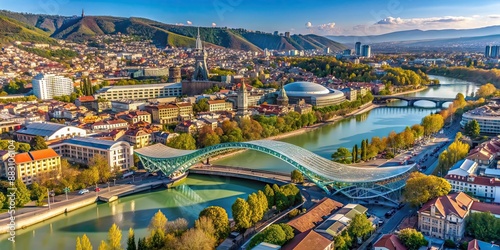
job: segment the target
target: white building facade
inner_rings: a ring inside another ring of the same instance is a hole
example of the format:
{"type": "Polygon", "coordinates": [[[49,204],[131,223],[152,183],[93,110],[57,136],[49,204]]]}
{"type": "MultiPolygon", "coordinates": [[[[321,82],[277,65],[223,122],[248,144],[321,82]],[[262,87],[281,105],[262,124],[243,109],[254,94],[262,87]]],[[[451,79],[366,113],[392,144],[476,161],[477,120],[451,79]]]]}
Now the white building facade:
{"type": "Polygon", "coordinates": [[[52,74],[39,74],[32,79],[33,92],[37,98],[44,100],[49,99],[60,96],[69,95],[74,92],[74,86],[73,81],[69,78],[52,74]]]}
{"type": "Polygon", "coordinates": [[[128,85],[122,86],[108,86],[101,89],[93,95],[96,98],[102,98],[106,99],[110,101],[123,100],[144,100],[157,98],[170,97],[175,97],[182,96],[182,85],[179,83],[161,83],[157,84],[128,85]]]}

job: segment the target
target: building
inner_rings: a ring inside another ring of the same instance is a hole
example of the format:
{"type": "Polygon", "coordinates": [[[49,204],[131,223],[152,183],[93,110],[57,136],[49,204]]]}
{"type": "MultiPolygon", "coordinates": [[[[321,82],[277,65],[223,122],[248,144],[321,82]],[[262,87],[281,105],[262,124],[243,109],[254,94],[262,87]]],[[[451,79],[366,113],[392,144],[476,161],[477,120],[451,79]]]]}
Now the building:
{"type": "Polygon", "coordinates": [[[233,106],[232,103],[228,102],[225,101],[227,100],[209,100],[208,102],[207,100],[209,107],[209,112],[228,111],[229,111],[233,110],[233,106]]]}
{"type": "Polygon", "coordinates": [[[290,242],[283,246],[282,250],[312,250],[310,249],[319,250],[334,250],[334,242],[326,238],[313,230],[309,230],[295,236],[290,242]]]}
{"type": "Polygon", "coordinates": [[[472,205],[471,210],[472,213],[476,213],[487,212],[491,213],[493,216],[499,219],[500,219],[500,204],[496,203],[498,204],[479,202],[475,201],[472,205]]]}
{"type": "Polygon", "coordinates": [[[468,159],[464,159],[459,161],[451,167],[447,174],[448,175],[454,175],[462,177],[468,177],[468,176],[476,174],[476,173],[478,166],[477,162],[468,159]]]}
{"type": "Polygon", "coordinates": [[[475,239],[468,243],[468,247],[467,250],[500,250],[500,246],[495,244],[482,241],[475,239]]]}
{"type": "MultiPolygon", "coordinates": [[[[55,178],[60,175],[61,167],[61,158],[53,149],[49,148],[47,149],[39,150],[16,154],[14,158],[15,160],[16,179],[22,180],[23,183],[27,185],[31,184],[39,180],[44,175],[48,178],[55,178]]],[[[8,165],[9,161],[5,161],[5,171],[6,170],[13,165],[8,165]]],[[[8,175],[7,171],[5,174],[8,175]]]]}
{"type": "Polygon", "coordinates": [[[487,45],[485,49],[485,55],[484,55],[486,58],[490,58],[491,56],[491,46],[489,45],[487,45]]]}
{"type": "Polygon", "coordinates": [[[316,227],[320,223],[324,220],[324,218],[330,215],[337,210],[343,206],[343,204],[329,198],[324,198],[317,203],[306,213],[289,221],[287,224],[294,228],[295,231],[302,233],[312,229],[316,227]]]}
{"type": "Polygon", "coordinates": [[[110,120],[100,121],[96,122],[91,126],[92,130],[108,130],[124,128],[124,129],[128,128],[128,122],[122,119],[112,119],[114,120],[110,120]]]}
{"type": "Polygon", "coordinates": [[[32,79],[33,92],[37,98],[44,100],[48,99],[52,99],[59,96],[70,95],[73,93],[74,89],[73,81],[69,78],[52,74],[39,74],[32,79]]]}
{"type": "Polygon", "coordinates": [[[152,136],[153,143],[158,143],[165,144],[165,145],[171,140],[180,135],[177,133],[169,133],[161,131],[157,131],[159,132],[154,132],[152,136]]]}
{"type": "MultiPolygon", "coordinates": [[[[485,166],[489,168],[499,168],[497,164],[495,167],[495,162],[500,156],[500,137],[496,137],[486,142],[480,144],[470,151],[466,158],[473,161],[477,163],[481,166],[485,166]]],[[[485,169],[488,170],[490,169],[485,169]]]]}
{"type": "Polygon", "coordinates": [[[284,35],[286,38],[290,38],[290,31],[289,33],[288,31],[284,33],[284,35]]]}
{"type": "Polygon", "coordinates": [[[396,235],[392,234],[385,234],[378,240],[376,242],[373,246],[375,250],[408,250],[405,246],[396,235]]]}
{"type": "Polygon", "coordinates": [[[95,98],[102,98],[110,101],[125,100],[145,100],[157,98],[171,97],[175,97],[182,96],[182,83],[159,83],[157,84],[145,84],[135,85],[113,86],[107,86],[97,91],[94,95],[95,98]]]}
{"type": "Polygon", "coordinates": [[[111,101],[111,110],[116,113],[125,112],[136,110],[140,110],[144,108],[146,104],[146,102],[145,101],[133,100],[114,100],[116,101],[111,101]]]}
{"type": "Polygon", "coordinates": [[[248,92],[246,86],[246,85],[243,81],[240,85],[240,88],[238,89],[237,104],[237,115],[240,116],[244,116],[248,115],[248,92]]]}
{"type": "Polygon", "coordinates": [[[466,192],[471,194],[475,197],[479,198],[487,202],[493,202],[500,203],[500,180],[496,178],[491,177],[477,176],[473,175],[463,176],[448,173],[444,178],[452,185],[452,191],[459,192],[466,192]]]}
{"type": "Polygon", "coordinates": [[[38,136],[42,136],[47,142],[60,140],[70,138],[77,136],[85,137],[87,135],[85,130],[77,127],[69,126],[57,123],[43,122],[38,122],[36,123],[32,123],[27,125],[23,128],[15,132],[16,137],[18,142],[25,142],[29,143],[34,137],[38,136]]]}
{"type": "Polygon", "coordinates": [[[149,129],[141,128],[133,128],[135,129],[130,129],[126,131],[125,136],[125,141],[129,142],[130,144],[134,146],[135,149],[141,148],[149,145],[152,144],[153,140],[153,133],[154,132],[149,129]]]}
{"type": "Polygon", "coordinates": [[[288,106],[289,104],[289,99],[287,95],[283,85],[281,85],[281,88],[278,94],[277,101],[277,105],[284,106],[288,106]]]}
{"type": "Polygon", "coordinates": [[[361,42],[356,42],[355,45],[355,53],[357,56],[361,56],[361,42]]]}
{"type": "Polygon", "coordinates": [[[98,154],[102,155],[108,162],[112,172],[117,168],[120,170],[124,170],[128,169],[134,165],[133,156],[133,147],[128,142],[122,141],[116,141],[102,140],[93,138],[75,137],[49,146],[62,157],[68,159],[68,161],[84,164],[88,164],[93,157],[98,154]]]}
{"type": "Polygon", "coordinates": [[[372,57],[371,56],[371,46],[369,45],[363,45],[361,48],[361,56],[368,58],[372,57]]]}
{"type": "Polygon", "coordinates": [[[462,119],[460,123],[463,129],[469,121],[475,120],[479,123],[480,127],[480,132],[487,134],[500,134],[500,104],[490,104],[488,105],[482,106],[475,109],[467,112],[462,115],[462,119]]]}
{"type": "Polygon", "coordinates": [[[171,67],[169,70],[169,80],[167,80],[171,83],[177,83],[182,81],[181,72],[181,68],[179,67],[171,67]]]}
{"type": "Polygon", "coordinates": [[[130,124],[134,124],[142,121],[143,122],[150,123],[152,122],[151,118],[151,114],[145,111],[132,111],[125,115],[119,117],[122,119],[130,123],[130,124]]]}
{"type": "Polygon", "coordinates": [[[354,217],[359,214],[365,214],[368,210],[367,208],[359,204],[347,204],[325,220],[325,221],[318,225],[314,230],[320,234],[330,236],[328,237],[332,239],[342,233],[349,225],[354,217]]]}
{"type": "Polygon", "coordinates": [[[145,109],[147,112],[151,113],[152,117],[152,122],[162,124],[167,124],[176,123],[187,119],[191,119],[194,116],[192,104],[184,102],[182,103],[172,103],[146,106],[145,109]]]}
{"type": "Polygon", "coordinates": [[[284,86],[290,103],[297,103],[302,99],[308,104],[310,104],[319,108],[324,107],[336,105],[346,101],[345,97],[342,91],[327,88],[319,84],[310,82],[294,82],[288,84],[284,86]]]}
{"type": "Polygon", "coordinates": [[[469,215],[471,207],[473,203],[473,199],[464,193],[460,192],[438,197],[424,204],[418,211],[418,229],[425,235],[442,239],[449,239],[455,241],[461,240],[465,232],[465,218],[469,215]]]}
{"type": "Polygon", "coordinates": [[[340,90],[344,93],[346,99],[350,101],[356,101],[357,99],[357,91],[351,88],[344,88],[340,90]]]}

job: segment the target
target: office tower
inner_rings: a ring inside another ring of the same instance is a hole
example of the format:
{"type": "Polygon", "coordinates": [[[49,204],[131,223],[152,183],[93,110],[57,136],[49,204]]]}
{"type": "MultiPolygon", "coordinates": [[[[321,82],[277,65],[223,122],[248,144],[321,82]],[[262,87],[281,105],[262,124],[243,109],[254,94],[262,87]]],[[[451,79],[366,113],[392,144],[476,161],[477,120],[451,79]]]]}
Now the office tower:
{"type": "Polygon", "coordinates": [[[371,49],[370,45],[363,45],[362,47],[361,56],[369,58],[370,56],[371,58],[371,49]]]}
{"type": "Polygon", "coordinates": [[[361,42],[356,42],[355,47],[355,52],[357,56],[361,56],[361,42]]]}
{"type": "Polygon", "coordinates": [[[290,32],[285,32],[285,37],[290,38],[290,32]]]}
{"type": "Polygon", "coordinates": [[[489,58],[491,55],[491,46],[489,45],[487,45],[485,49],[485,55],[483,55],[487,58],[489,58]]]}

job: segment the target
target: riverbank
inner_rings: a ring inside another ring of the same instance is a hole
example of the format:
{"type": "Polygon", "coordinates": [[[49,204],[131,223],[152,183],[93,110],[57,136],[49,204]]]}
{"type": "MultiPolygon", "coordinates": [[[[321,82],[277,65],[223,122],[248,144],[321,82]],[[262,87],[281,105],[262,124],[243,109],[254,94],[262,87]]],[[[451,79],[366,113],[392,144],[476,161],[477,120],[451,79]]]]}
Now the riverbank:
{"type": "Polygon", "coordinates": [[[418,89],[405,91],[404,92],[400,92],[388,95],[389,96],[397,96],[413,93],[419,92],[424,90],[428,89],[428,86],[424,86],[418,89]]]}

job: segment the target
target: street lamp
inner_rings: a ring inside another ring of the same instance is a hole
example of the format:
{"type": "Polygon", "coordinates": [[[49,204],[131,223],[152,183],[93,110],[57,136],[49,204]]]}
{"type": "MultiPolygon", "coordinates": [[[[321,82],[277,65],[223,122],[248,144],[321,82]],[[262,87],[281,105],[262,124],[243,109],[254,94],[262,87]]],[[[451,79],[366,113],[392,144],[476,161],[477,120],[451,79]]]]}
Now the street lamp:
{"type": "Polygon", "coordinates": [[[48,188],[47,187],[48,199],[48,207],[50,210],[50,192],[48,188]]]}
{"type": "Polygon", "coordinates": [[[114,185],[112,186],[116,186],[116,178],[114,178],[113,181],[114,181],[114,185]]]}
{"type": "Polygon", "coordinates": [[[50,196],[52,196],[53,202],[54,204],[55,202],[55,193],[53,189],[51,192],[50,190],[50,194],[49,192],[50,196]]]}
{"type": "Polygon", "coordinates": [[[66,200],[68,200],[68,195],[67,195],[70,190],[70,188],[68,187],[66,187],[62,190],[64,191],[66,196],[66,200]]]}
{"type": "Polygon", "coordinates": [[[110,192],[110,184],[111,183],[107,182],[108,186],[108,192],[110,192]]]}

